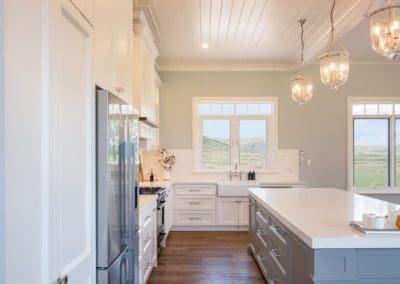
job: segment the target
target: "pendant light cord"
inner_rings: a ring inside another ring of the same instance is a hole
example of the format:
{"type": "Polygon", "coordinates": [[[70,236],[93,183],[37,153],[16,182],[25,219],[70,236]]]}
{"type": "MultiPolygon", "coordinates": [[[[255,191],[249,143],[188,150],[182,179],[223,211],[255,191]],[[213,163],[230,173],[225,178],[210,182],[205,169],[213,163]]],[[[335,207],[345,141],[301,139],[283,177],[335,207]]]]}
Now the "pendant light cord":
{"type": "Polygon", "coordinates": [[[301,27],[301,57],[300,70],[302,69],[304,58],[304,37],[303,39],[304,33],[304,24],[306,21],[305,19],[301,19],[300,18],[299,23],[301,27]]]}
{"type": "Polygon", "coordinates": [[[332,3],[332,5],[330,13],[331,31],[331,42],[329,52],[331,52],[333,51],[334,41],[335,32],[334,23],[334,11],[336,4],[336,0],[333,0],[332,3]]]}

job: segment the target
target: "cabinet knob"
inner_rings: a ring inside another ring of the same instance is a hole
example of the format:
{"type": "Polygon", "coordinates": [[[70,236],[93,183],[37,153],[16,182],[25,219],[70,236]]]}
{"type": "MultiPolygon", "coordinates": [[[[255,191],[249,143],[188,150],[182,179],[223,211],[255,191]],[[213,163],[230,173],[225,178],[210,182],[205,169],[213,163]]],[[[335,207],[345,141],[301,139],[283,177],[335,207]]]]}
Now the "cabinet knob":
{"type": "Polygon", "coordinates": [[[68,275],[66,275],[58,278],[56,283],[59,284],[67,284],[68,282],[68,275]]]}

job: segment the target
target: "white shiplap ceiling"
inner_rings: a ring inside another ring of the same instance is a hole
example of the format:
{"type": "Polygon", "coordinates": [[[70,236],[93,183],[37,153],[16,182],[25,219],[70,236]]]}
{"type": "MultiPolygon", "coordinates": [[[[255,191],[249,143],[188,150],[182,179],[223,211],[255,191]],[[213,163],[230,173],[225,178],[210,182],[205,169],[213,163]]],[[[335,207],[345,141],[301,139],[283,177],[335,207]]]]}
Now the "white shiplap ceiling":
{"type": "MultiPolygon", "coordinates": [[[[329,18],[329,13],[331,6],[331,0],[138,0],[142,7],[146,7],[152,16],[156,37],[156,43],[160,51],[159,68],[165,70],[222,70],[226,69],[273,70],[289,69],[296,65],[300,47],[299,38],[300,30],[297,21],[301,18],[306,18],[305,31],[305,53],[306,61],[313,62],[319,54],[327,48],[330,27],[329,18]],[[202,43],[209,43],[209,49],[202,49],[202,43]]],[[[370,4],[370,0],[337,0],[335,13],[336,31],[339,36],[345,35],[363,20],[363,16],[370,4]]]]}

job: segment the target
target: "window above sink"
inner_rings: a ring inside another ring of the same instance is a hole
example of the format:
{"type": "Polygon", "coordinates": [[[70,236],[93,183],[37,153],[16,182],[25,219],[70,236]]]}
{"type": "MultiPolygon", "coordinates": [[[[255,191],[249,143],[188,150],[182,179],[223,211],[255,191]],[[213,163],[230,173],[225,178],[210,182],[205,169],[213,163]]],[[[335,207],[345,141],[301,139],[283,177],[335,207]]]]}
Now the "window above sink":
{"type": "Polygon", "coordinates": [[[253,98],[222,98],[194,97],[193,102],[193,146],[195,154],[195,166],[196,170],[205,171],[229,171],[237,164],[239,170],[249,170],[264,171],[273,170],[275,167],[277,151],[277,99],[273,97],[253,98]]]}

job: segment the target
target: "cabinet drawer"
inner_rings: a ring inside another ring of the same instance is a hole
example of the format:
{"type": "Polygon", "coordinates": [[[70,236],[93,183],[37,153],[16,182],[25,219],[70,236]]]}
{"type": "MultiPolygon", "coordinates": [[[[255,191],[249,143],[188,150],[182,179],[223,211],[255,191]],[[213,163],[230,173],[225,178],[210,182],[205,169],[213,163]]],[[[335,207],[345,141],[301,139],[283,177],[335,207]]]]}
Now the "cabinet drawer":
{"type": "Polygon", "coordinates": [[[208,212],[189,212],[179,211],[175,213],[175,225],[189,225],[194,226],[211,225],[215,224],[215,215],[214,211],[208,212]]]}
{"type": "Polygon", "coordinates": [[[256,238],[260,246],[260,249],[266,251],[268,250],[268,231],[265,229],[261,228],[257,228],[256,233],[256,238]]]}
{"type": "Polygon", "coordinates": [[[150,207],[143,210],[139,210],[139,228],[141,229],[145,226],[147,226],[148,222],[151,221],[152,216],[154,207],[150,207]]]}
{"type": "Polygon", "coordinates": [[[286,277],[288,269],[289,262],[288,255],[288,250],[279,244],[277,244],[275,240],[271,238],[269,239],[268,248],[268,256],[270,259],[271,265],[276,273],[280,273],[285,277],[286,277]]]}
{"type": "Polygon", "coordinates": [[[258,210],[256,212],[256,220],[259,226],[263,228],[268,229],[269,223],[269,219],[268,215],[264,209],[258,208],[258,210]]]}
{"type": "Polygon", "coordinates": [[[266,255],[262,252],[259,252],[254,255],[254,256],[259,267],[262,273],[265,278],[270,277],[271,273],[271,269],[269,268],[268,259],[266,255]]]}
{"type": "Polygon", "coordinates": [[[287,284],[288,282],[286,275],[285,275],[278,269],[273,260],[272,261],[270,257],[268,258],[269,262],[268,266],[269,268],[269,275],[267,276],[267,280],[269,284],[287,284]]]}
{"type": "Polygon", "coordinates": [[[139,230],[139,261],[143,256],[149,249],[153,240],[153,221],[151,218],[150,220],[146,222],[144,226],[139,230]]]}
{"type": "Polygon", "coordinates": [[[175,199],[175,209],[178,210],[214,210],[215,208],[215,196],[203,197],[180,196],[179,196],[178,195],[175,199]]]}
{"type": "Polygon", "coordinates": [[[216,185],[208,184],[203,184],[205,185],[199,184],[193,184],[191,185],[175,185],[175,195],[216,195],[216,185]]]}
{"type": "Polygon", "coordinates": [[[139,279],[141,284],[143,284],[147,282],[147,280],[149,277],[152,270],[153,265],[152,264],[151,254],[149,252],[145,254],[139,263],[139,279]]]}
{"type": "Polygon", "coordinates": [[[287,248],[288,240],[288,233],[285,227],[279,222],[274,218],[270,217],[269,220],[270,223],[269,226],[270,237],[273,239],[279,244],[286,248],[287,248]]]}

